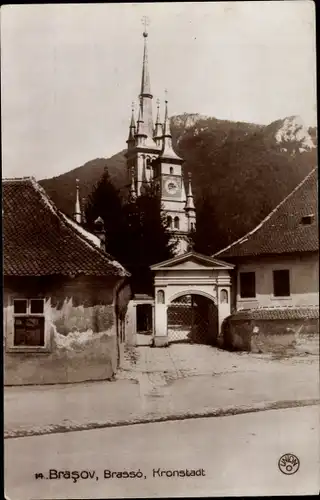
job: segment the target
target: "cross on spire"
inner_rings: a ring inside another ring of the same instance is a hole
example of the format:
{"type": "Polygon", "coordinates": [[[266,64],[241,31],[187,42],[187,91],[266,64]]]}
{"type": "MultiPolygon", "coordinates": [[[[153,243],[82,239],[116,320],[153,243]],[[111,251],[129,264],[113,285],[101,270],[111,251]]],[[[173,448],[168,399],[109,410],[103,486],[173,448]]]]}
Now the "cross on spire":
{"type": "Polygon", "coordinates": [[[141,22],[142,20],[143,27],[144,25],[144,30],[143,35],[145,38],[148,37],[147,26],[149,26],[150,22],[148,17],[147,16],[143,16],[141,22]]]}
{"type": "Polygon", "coordinates": [[[165,103],[168,103],[168,91],[166,88],[164,92],[165,94],[165,103]]]}

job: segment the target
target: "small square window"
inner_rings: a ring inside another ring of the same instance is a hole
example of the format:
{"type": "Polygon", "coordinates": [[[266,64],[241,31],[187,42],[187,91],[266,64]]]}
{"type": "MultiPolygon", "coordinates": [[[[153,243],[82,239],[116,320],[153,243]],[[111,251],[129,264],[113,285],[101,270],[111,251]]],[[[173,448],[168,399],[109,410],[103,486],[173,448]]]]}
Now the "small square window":
{"type": "Polygon", "coordinates": [[[25,299],[15,299],[14,302],[14,314],[26,314],[27,312],[27,300],[25,299]]]}
{"type": "Polygon", "coordinates": [[[301,224],[305,225],[309,225],[313,223],[315,218],[314,214],[310,214],[303,216],[301,219],[301,224]]]}
{"type": "Polygon", "coordinates": [[[285,297],[290,296],[290,279],[289,270],[274,270],[273,273],[273,293],[275,297],[285,297]]]}
{"type": "Polygon", "coordinates": [[[255,298],[256,296],[255,272],[243,272],[241,273],[240,274],[240,297],[243,298],[255,298]]]}
{"type": "Polygon", "coordinates": [[[43,314],[44,310],[44,303],[43,299],[31,299],[31,306],[30,310],[31,314],[43,314]]]}

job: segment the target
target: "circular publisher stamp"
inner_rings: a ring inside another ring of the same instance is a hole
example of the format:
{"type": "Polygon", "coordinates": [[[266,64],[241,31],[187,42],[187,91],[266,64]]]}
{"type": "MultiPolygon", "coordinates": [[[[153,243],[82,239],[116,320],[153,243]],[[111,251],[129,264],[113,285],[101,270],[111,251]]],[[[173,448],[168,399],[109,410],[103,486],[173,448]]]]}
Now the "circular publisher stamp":
{"type": "Polygon", "coordinates": [[[286,453],[279,458],[278,465],[279,469],[283,474],[287,475],[291,475],[296,473],[299,469],[300,465],[300,461],[297,456],[291,453],[286,453]]]}

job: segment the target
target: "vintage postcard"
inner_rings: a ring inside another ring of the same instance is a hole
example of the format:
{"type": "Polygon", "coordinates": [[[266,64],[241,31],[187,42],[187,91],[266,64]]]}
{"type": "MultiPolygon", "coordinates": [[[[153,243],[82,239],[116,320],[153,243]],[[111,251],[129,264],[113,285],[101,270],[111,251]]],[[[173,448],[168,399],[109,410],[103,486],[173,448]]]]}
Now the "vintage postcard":
{"type": "Polygon", "coordinates": [[[230,1],[224,2],[104,3],[5,5],[1,10],[2,180],[4,341],[4,483],[6,500],[39,500],[121,498],[261,496],[317,494],[320,486],[319,413],[319,245],[318,235],[315,4],[310,1],[230,1]]]}

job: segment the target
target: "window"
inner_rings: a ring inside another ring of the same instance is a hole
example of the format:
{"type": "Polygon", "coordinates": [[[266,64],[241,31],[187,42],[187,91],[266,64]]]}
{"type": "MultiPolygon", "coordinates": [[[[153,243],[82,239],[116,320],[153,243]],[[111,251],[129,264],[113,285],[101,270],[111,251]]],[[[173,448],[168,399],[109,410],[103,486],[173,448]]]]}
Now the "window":
{"type": "Polygon", "coordinates": [[[174,227],[175,229],[179,229],[180,228],[180,224],[179,217],[175,217],[174,220],[174,227]]]}
{"type": "Polygon", "coordinates": [[[227,290],[223,289],[222,289],[220,293],[220,303],[224,303],[227,304],[228,302],[228,294],[227,290]]]}
{"type": "Polygon", "coordinates": [[[256,294],[255,273],[256,272],[241,272],[240,275],[240,297],[243,298],[255,298],[256,294]]]}
{"type": "Polygon", "coordinates": [[[195,231],[195,223],[191,222],[191,231],[195,231]]]}
{"type": "Polygon", "coordinates": [[[173,217],[169,216],[167,218],[167,226],[170,228],[172,228],[172,218],[173,217]]]}
{"type": "Polygon", "coordinates": [[[44,304],[44,299],[14,299],[13,308],[14,333],[13,340],[13,346],[16,347],[30,346],[45,347],[45,327],[44,304]]]}
{"type": "Polygon", "coordinates": [[[286,297],[290,296],[290,281],[289,270],[274,270],[273,273],[273,293],[275,297],[286,297]]]}
{"type": "Polygon", "coordinates": [[[170,167],[170,174],[173,174],[173,167],[170,167]]]}
{"type": "Polygon", "coordinates": [[[309,225],[313,223],[315,218],[314,214],[308,214],[310,215],[306,215],[301,218],[301,224],[304,225],[309,225]]]}

